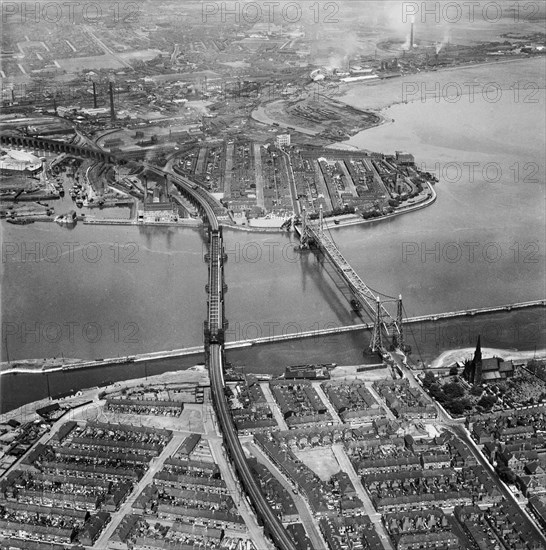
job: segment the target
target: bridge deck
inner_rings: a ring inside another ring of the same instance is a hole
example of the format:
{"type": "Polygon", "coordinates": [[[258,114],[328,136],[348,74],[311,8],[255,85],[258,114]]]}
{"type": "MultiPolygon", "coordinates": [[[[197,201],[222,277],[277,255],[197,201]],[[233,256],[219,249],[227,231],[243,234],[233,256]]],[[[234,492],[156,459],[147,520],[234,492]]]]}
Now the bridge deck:
{"type": "MultiPolygon", "coordinates": [[[[322,248],[334,265],[339,273],[344,279],[359,302],[366,306],[372,319],[376,318],[377,298],[374,294],[355,271],[344,257],[330,237],[317,225],[308,222],[307,229],[318,245],[322,248]]],[[[384,331],[390,336],[388,324],[394,327],[395,331],[400,332],[395,320],[382,304],[380,304],[380,309],[384,331]]]]}
{"type": "Polygon", "coordinates": [[[223,321],[222,302],[221,298],[222,294],[222,276],[220,267],[221,253],[218,234],[212,234],[210,241],[209,279],[209,291],[208,314],[209,329],[216,333],[223,328],[223,321]]]}
{"type": "Polygon", "coordinates": [[[219,334],[223,329],[224,316],[223,305],[224,286],[223,281],[223,241],[221,228],[217,229],[217,219],[211,218],[211,225],[215,224],[216,228],[212,229],[210,234],[208,259],[209,265],[209,287],[208,326],[210,333],[210,340],[206,345],[206,353],[211,383],[212,396],[227,451],[234,465],[245,492],[248,496],[256,514],[258,521],[263,524],[265,534],[271,537],[279,550],[297,550],[295,544],[281,522],[270,507],[249,467],[232,418],[225,393],[224,366],[224,347],[223,338],[218,338],[219,334]]]}

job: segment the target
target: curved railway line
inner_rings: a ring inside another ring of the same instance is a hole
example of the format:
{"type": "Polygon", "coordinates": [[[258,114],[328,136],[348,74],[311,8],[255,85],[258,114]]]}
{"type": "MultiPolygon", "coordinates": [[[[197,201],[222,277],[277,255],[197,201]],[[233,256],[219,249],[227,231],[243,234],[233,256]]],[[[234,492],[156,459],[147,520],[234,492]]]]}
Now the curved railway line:
{"type": "Polygon", "coordinates": [[[228,454],[234,464],[236,472],[255,512],[259,523],[263,525],[265,534],[270,536],[278,550],[298,550],[294,542],[268,504],[259,485],[249,469],[225,396],[224,365],[224,341],[225,319],[224,297],[225,289],[223,267],[225,258],[222,231],[216,214],[217,208],[208,194],[203,194],[201,188],[180,175],[174,176],[152,166],[146,166],[149,171],[168,177],[190,198],[197,203],[209,225],[209,249],[206,258],[209,268],[207,288],[208,296],[207,320],[205,324],[205,353],[208,366],[212,392],[212,397],[228,454]]]}
{"type": "MultiPolygon", "coordinates": [[[[223,207],[202,188],[182,175],[170,173],[144,162],[145,170],[170,180],[187,197],[197,205],[209,225],[209,252],[207,256],[209,267],[209,276],[207,288],[209,295],[207,318],[205,325],[205,350],[211,383],[213,401],[228,454],[231,458],[243,487],[256,514],[259,523],[263,525],[265,534],[270,536],[278,550],[297,550],[294,542],[268,504],[249,468],[232,419],[225,395],[224,369],[224,330],[225,326],[224,297],[225,288],[223,274],[224,253],[222,232],[217,215],[223,212],[223,207]]],[[[58,153],[66,153],[103,162],[113,162],[115,157],[102,151],[94,151],[84,146],[69,144],[53,140],[21,136],[1,135],[0,143],[11,146],[28,147],[52,151],[58,153]]]]}
{"type": "MultiPolygon", "coordinates": [[[[226,326],[224,300],[226,288],[224,281],[224,262],[226,258],[224,251],[222,229],[219,224],[218,215],[224,212],[223,207],[201,187],[179,173],[173,174],[146,163],[142,164],[146,170],[170,181],[191,201],[199,208],[209,227],[209,249],[206,259],[209,267],[207,289],[208,294],[207,319],[204,326],[206,362],[208,366],[213,400],[225,446],[244,490],[266,535],[270,537],[278,550],[297,550],[296,545],[278,518],[268,504],[259,485],[250,470],[233,421],[225,394],[224,367],[224,351],[225,347],[224,334],[226,326]]],[[[65,153],[90,159],[96,164],[115,162],[115,156],[99,150],[93,150],[79,144],[61,142],[54,140],[17,135],[1,135],[0,144],[11,146],[34,148],[59,154],[65,153]]],[[[544,305],[543,299],[540,304],[530,303],[515,304],[489,309],[498,311],[533,305],[544,305]]],[[[432,320],[459,315],[461,311],[433,316],[432,320]]],[[[350,267],[340,255],[339,262],[344,273],[350,267]]],[[[373,294],[365,288],[360,289],[373,304],[373,294]]],[[[482,310],[468,310],[464,314],[473,315],[482,310]]],[[[428,315],[411,321],[429,320],[428,315]]],[[[355,290],[359,290],[359,286],[355,283],[355,290]]],[[[409,372],[408,377],[414,376],[409,372]]]]}
{"type": "Polygon", "coordinates": [[[209,265],[208,291],[209,295],[207,320],[205,324],[205,352],[209,370],[213,401],[228,453],[235,467],[239,479],[251,502],[260,524],[264,526],[265,534],[270,536],[278,548],[282,550],[297,550],[294,543],[282,524],[269,506],[249,468],[225,397],[225,385],[223,373],[224,357],[224,292],[223,267],[224,256],[222,230],[218,226],[218,222],[214,221],[210,228],[208,261],[209,265]]]}

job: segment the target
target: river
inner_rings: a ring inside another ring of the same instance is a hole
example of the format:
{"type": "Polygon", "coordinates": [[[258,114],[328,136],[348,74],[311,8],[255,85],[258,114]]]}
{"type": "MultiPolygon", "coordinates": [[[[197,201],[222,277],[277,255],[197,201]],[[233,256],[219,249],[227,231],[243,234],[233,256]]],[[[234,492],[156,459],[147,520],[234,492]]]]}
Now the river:
{"type": "Polygon", "coordinates": [[[386,111],[386,115],[395,121],[356,135],[349,144],[390,154],[399,149],[412,152],[421,166],[438,174],[440,182],[436,187],[438,198],[431,207],[367,227],[357,226],[345,229],[337,240],[348,260],[370,286],[391,295],[402,292],[408,316],[537,299],[545,297],[545,214],[544,205],[545,175],[545,92],[540,90],[536,103],[516,103],[511,94],[505,94],[495,105],[478,98],[473,104],[465,97],[457,103],[435,102],[396,105],[386,111]]]}
{"type": "MultiPolygon", "coordinates": [[[[349,144],[382,152],[408,149],[427,170],[439,169],[438,200],[428,208],[378,223],[333,230],[332,235],[351,264],[372,288],[394,297],[402,292],[407,316],[538,299],[545,296],[544,241],[544,90],[536,103],[517,101],[507,93],[495,104],[479,98],[474,102],[427,101],[392,106],[383,114],[396,121],[354,136],[349,144]],[[464,175],[472,168],[473,178],[464,175]]],[[[2,360],[60,356],[90,359],[202,345],[202,324],[206,314],[204,232],[187,228],[78,225],[70,231],[48,222],[14,227],[2,221],[2,360]]],[[[226,266],[228,341],[342,325],[359,321],[336,286],[313,254],[296,252],[293,235],[225,231],[228,262],[226,266]]],[[[230,352],[254,371],[279,370],[281,364],[311,361],[357,362],[361,356],[362,338],[352,335],[327,339],[327,344],[308,340],[230,352]]],[[[502,329],[490,330],[484,346],[529,349],[546,347],[543,326],[529,335],[524,326],[539,326],[542,312],[502,314],[492,321],[502,329]]],[[[45,391],[43,381],[36,385],[37,377],[4,377],[0,388],[3,401],[17,392],[17,402],[28,402],[45,391]],[[31,379],[39,389],[31,389],[31,379]]],[[[92,385],[114,373],[82,373],[60,375],[50,380],[65,378],[58,391],[92,385]]],[[[447,333],[437,341],[423,346],[428,357],[458,341],[447,333]]],[[[187,366],[188,361],[168,361],[168,368],[187,366]]],[[[115,376],[131,376],[132,366],[115,376]]],[[[365,97],[347,100],[364,106],[365,97]]],[[[477,329],[465,340],[473,340],[477,329]]]]}

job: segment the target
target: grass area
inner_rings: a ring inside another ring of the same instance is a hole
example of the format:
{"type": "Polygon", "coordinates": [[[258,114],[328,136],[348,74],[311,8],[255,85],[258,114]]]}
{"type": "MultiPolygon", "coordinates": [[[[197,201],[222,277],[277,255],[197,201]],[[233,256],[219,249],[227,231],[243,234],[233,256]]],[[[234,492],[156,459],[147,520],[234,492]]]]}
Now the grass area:
{"type": "Polygon", "coordinates": [[[331,448],[320,448],[300,450],[295,451],[296,456],[307,466],[323,481],[328,481],[331,477],[333,475],[341,470],[331,448]]]}
{"type": "Polygon", "coordinates": [[[182,413],[179,417],[122,413],[107,410],[103,408],[96,418],[100,421],[126,424],[149,427],[156,427],[165,429],[195,433],[205,433],[204,426],[204,421],[207,413],[202,404],[186,404],[182,413]]]}

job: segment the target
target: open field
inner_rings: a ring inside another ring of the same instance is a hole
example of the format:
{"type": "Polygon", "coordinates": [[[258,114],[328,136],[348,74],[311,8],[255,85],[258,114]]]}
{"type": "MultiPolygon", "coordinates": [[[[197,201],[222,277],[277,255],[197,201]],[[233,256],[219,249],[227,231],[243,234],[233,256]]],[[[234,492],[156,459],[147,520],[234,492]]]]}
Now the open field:
{"type": "Polygon", "coordinates": [[[322,481],[327,481],[335,474],[341,470],[340,466],[335,457],[331,448],[312,448],[301,451],[299,450],[295,451],[296,456],[315,473],[317,474],[322,481]]]}
{"type": "Polygon", "coordinates": [[[204,404],[191,404],[185,403],[183,413],[177,417],[152,415],[134,414],[120,413],[106,410],[103,408],[99,411],[98,420],[105,422],[109,422],[142,426],[146,427],[166,429],[174,431],[178,431],[205,434],[204,419],[208,413],[204,404]]]}
{"type": "MultiPolygon", "coordinates": [[[[360,372],[356,371],[361,365],[356,365],[352,366],[339,366],[330,371],[330,375],[332,379],[355,378],[372,381],[388,378],[390,375],[388,368],[384,367],[378,368],[377,369],[360,372]]],[[[366,367],[370,365],[362,365],[366,367]]]]}

